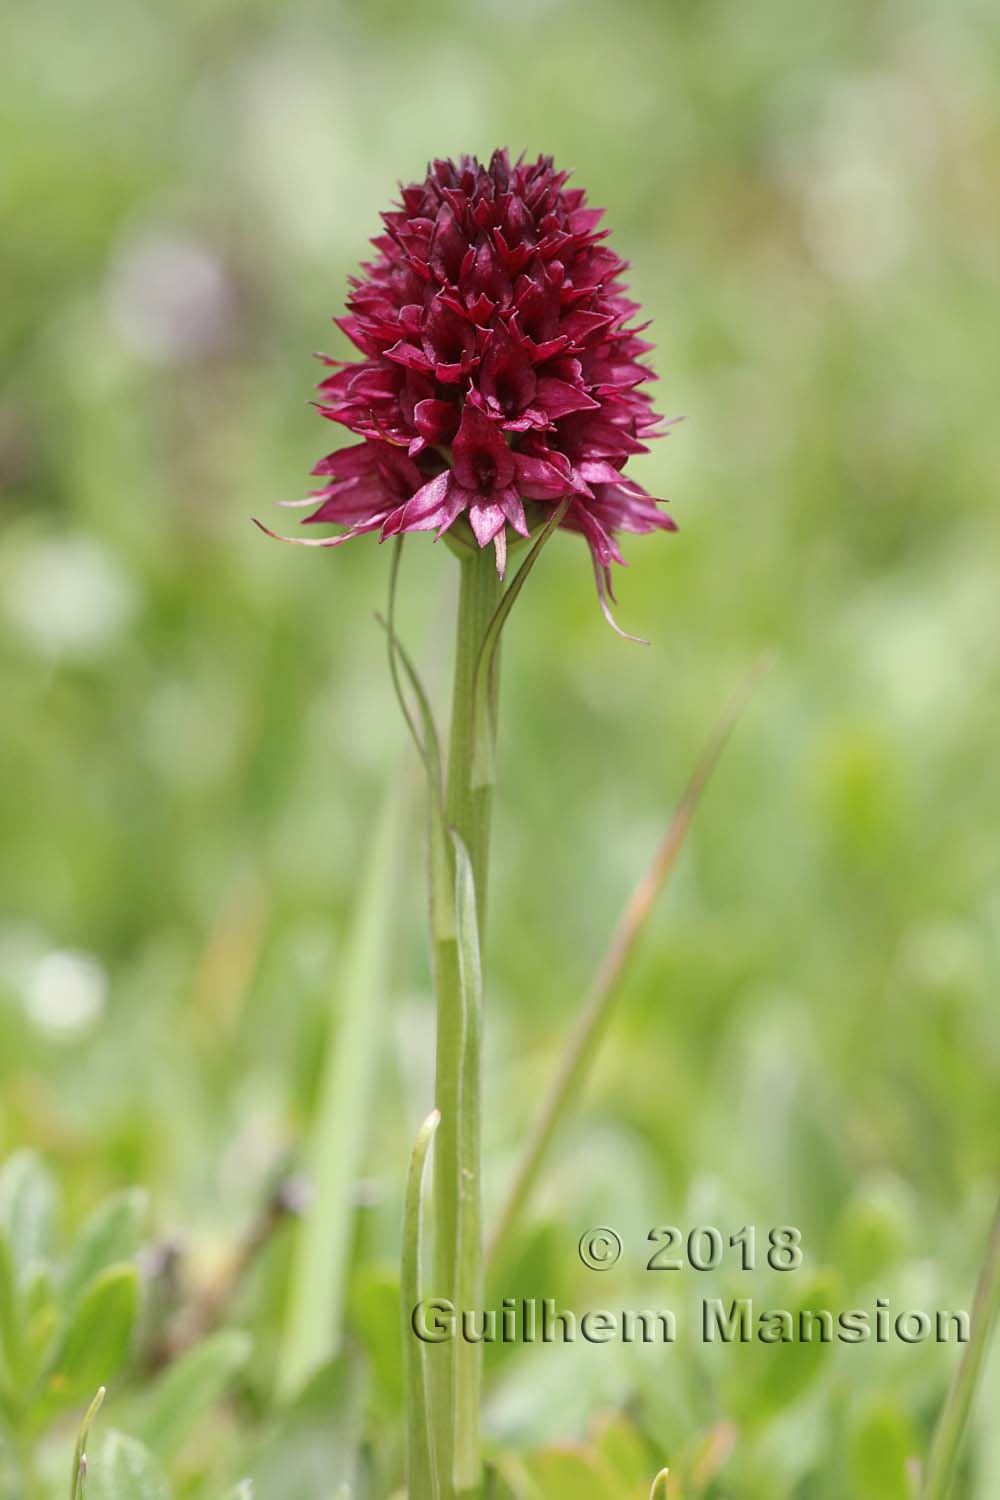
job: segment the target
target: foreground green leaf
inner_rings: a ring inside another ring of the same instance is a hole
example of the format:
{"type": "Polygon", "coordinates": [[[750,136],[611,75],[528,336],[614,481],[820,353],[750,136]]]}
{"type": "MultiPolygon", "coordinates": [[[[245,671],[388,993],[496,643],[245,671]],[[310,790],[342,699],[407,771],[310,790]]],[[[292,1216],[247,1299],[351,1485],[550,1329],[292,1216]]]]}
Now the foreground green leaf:
{"type": "Polygon", "coordinates": [[[410,1325],[410,1316],[425,1295],[427,1192],[427,1163],[440,1118],[436,1109],[422,1125],[413,1146],[407,1179],[404,1210],[401,1287],[401,1299],[407,1392],[408,1446],[408,1483],[411,1496],[435,1500],[442,1493],[432,1414],[432,1398],[426,1345],[416,1337],[410,1325]]]}
{"type": "Polygon", "coordinates": [[[955,1374],[935,1431],[928,1460],[922,1500],[948,1500],[955,1482],[965,1434],[996,1324],[1000,1316],[1000,1203],[995,1211],[977,1284],[972,1311],[971,1334],[955,1374]]]}
{"type": "Polygon", "coordinates": [[[112,1431],[108,1435],[89,1473],[88,1500],[167,1500],[168,1490],[166,1480],[155,1458],[143,1444],[134,1438],[112,1431]]]}
{"type": "Polygon", "coordinates": [[[138,1278],[134,1266],[121,1266],[108,1269],[91,1283],[66,1324],[46,1365],[42,1410],[47,1414],[84,1400],[98,1385],[106,1385],[124,1363],[129,1353],[138,1310],[138,1278]]]}
{"type": "Polygon", "coordinates": [[[9,1390],[17,1381],[20,1353],[20,1337],[19,1316],[13,1259],[5,1233],[0,1232],[0,1387],[9,1390]]]}
{"type": "Polygon", "coordinates": [[[851,1446],[852,1493],[860,1500],[910,1500],[912,1491],[908,1467],[916,1450],[916,1439],[911,1424],[901,1406],[895,1400],[883,1399],[869,1406],[855,1429],[851,1446]]]}
{"type": "Polygon", "coordinates": [[[636,1427],[623,1416],[613,1416],[603,1422],[595,1438],[594,1446],[603,1461],[610,1467],[626,1489],[639,1490],[647,1480],[651,1467],[649,1450],[636,1427]]]}
{"type": "Polygon", "coordinates": [[[209,1336],[182,1356],[162,1374],[145,1401],[136,1432],[147,1447],[162,1458],[168,1457],[179,1449],[191,1429],[229,1389],[235,1377],[247,1362],[251,1351],[251,1336],[240,1330],[226,1329],[209,1336]]]}
{"type": "MultiPolygon", "coordinates": [[[[749,1343],[734,1344],[729,1351],[729,1376],[732,1408],[754,1421],[769,1422],[802,1398],[831,1360],[835,1345],[822,1339],[817,1332],[810,1340],[800,1340],[797,1335],[801,1314],[837,1308],[845,1303],[842,1279],[833,1271],[819,1271],[794,1288],[794,1294],[781,1304],[790,1315],[793,1342],[767,1344],[754,1336],[749,1343]]],[[[756,1303],[755,1312],[767,1311],[763,1303],[756,1303]]],[[[771,1335],[777,1338],[776,1326],[771,1335]]]]}
{"type": "MultiPolygon", "coordinates": [[[[455,834],[455,904],[461,1010],[461,1064],[458,1106],[459,1192],[457,1210],[454,1283],[456,1307],[473,1309],[483,1305],[482,1235],[482,1152],[480,1115],[475,1103],[480,1095],[482,982],[475,886],[471,864],[465,847],[455,834]]],[[[473,1490],[482,1481],[478,1433],[481,1379],[481,1352],[479,1346],[460,1338],[455,1344],[453,1368],[453,1396],[455,1437],[454,1482],[459,1493],[473,1490]]]]}
{"type": "Polygon", "coordinates": [[[22,1150],[11,1155],[0,1170],[0,1228],[9,1244],[16,1273],[21,1276],[32,1263],[44,1258],[50,1251],[57,1204],[57,1191],[53,1178],[35,1152],[22,1150]]]}
{"type": "Polygon", "coordinates": [[[83,1225],[72,1248],[63,1284],[62,1295],[65,1303],[71,1303],[97,1275],[110,1266],[127,1261],[137,1251],[142,1222],[146,1211],[147,1195],[139,1189],[130,1189],[112,1197],[100,1205],[83,1225]]]}
{"type": "Polygon", "coordinates": [[[381,1016],[387,979],[396,871],[400,812],[398,785],[394,777],[371,847],[343,963],[340,967],[319,1094],[306,1151],[306,1170],[314,1190],[314,1202],[295,1231],[285,1332],[276,1384],[282,1400],[294,1399],[311,1377],[334,1356],[340,1345],[350,1235],[354,1219],[354,1192],[368,1131],[376,1058],[382,1034],[381,1016]]]}
{"type": "MultiPolygon", "coordinates": [[[[601,1460],[592,1452],[567,1447],[563,1449],[554,1448],[545,1450],[529,1460],[526,1467],[546,1500],[624,1500],[623,1494],[601,1460]]],[[[658,1494],[654,1500],[663,1500],[658,1494]]]]}

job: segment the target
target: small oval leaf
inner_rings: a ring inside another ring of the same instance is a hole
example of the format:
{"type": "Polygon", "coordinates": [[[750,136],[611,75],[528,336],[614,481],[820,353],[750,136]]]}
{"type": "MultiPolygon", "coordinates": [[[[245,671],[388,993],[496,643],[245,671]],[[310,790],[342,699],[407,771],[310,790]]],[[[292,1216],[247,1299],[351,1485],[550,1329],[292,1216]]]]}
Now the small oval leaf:
{"type": "Polygon", "coordinates": [[[14,1152],[0,1170],[0,1227],[6,1235],[17,1271],[20,1275],[31,1263],[44,1258],[50,1249],[57,1202],[57,1189],[53,1178],[36,1153],[28,1150],[14,1152]]]}
{"type": "Polygon", "coordinates": [[[44,1398],[49,1412],[81,1401],[116,1374],[128,1357],[138,1309],[138,1278],[134,1266],[118,1266],[106,1270],[89,1285],[58,1337],[55,1349],[47,1362],[44,1398]]]}
{"type": "Polygon", "coordinates": [[[63,1286],[63,1299],[66,1304],[72,1303],[95,1277],[110,1266],[129,1260],[137,1251],[141,1225],[146,1209],[146,1195],[140,1189],[131,1189],[115,1195],[99,1205],[83,1225],[72,1248],[63,1286]]]}

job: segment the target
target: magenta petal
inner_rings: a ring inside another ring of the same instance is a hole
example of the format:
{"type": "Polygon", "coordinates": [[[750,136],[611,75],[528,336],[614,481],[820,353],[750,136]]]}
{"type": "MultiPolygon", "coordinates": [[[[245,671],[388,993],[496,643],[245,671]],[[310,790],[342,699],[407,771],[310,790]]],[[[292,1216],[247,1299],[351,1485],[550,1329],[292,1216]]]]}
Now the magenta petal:
{"type": "Polygon", "coordinates": [[[460,427],[454,442],[454,469],[457,479],[465,488],[478,493],[484,493],[509,484],[514,476],[515,460],[499,429],[477,407],[467,404],[464,408],[460,427]]]}
{"type": "Polygon", "coordinates": [[[539,500],[553,500],[561,498],[574,489],[572,482],[553,465],[539,458],[518,454],[516,458],[516,482],[524,498],[539,500]]]}
{"type": "Polygon", "coordinates": [[[405,341],[400,341],[384,351],[384,357],[393,360],[406,367],[417,371],[428,372],[433,368],[431,362],[423,352],[405,341]]]}
{"type": "Polygon", "coordinates": [[[383,536],[394,535],[406,531],[445,530],[452,524],[464,506],[464,500],[460,488],[455,485],[451,471],[445,471],[426,484],[407,502],[388,517],[383,525],[383,536]]]}
{"type": "Polygon", "coordinates": [[[615,485],[600,485],[595,489],[593,510],[606,530],[622,530],[637,534],[643,534],[658,530],[672,531],[678,529],[672,518],[659,509],[658,502],[637,485],[622,482],[620,477],[615,485]]]}
{"type": "Polygon", "coordinates": [[[590,547],[596,565],[605,570],[613,563],[623,564],[624,560],[613,538],[603,527],[591,508],[578,499],[569,508],[562,522],[564,527],[582,532],[590,547]]]}
{"type": "Polygon", "coordinates": [[[502,506],[495,503],[474,503],[469,508],[469,521],[480,547],[486,546],[505,525],[506,517],[502,506]]]}
{"type": "Polygon", "coordinates": [[[336,475],[343,478],[358,474],[370,467],[371,458],[369,444],[363,443],[356,446],[339,449],[323,458],[311,471],[314,476],[336,475]]]}
{"type": "Polygon", "coordinates": [[[619,471],[606,460],[600,459],[584,460],[577,465],[577,469],[582,478],[591,484],[617,484],[621,477],[619,471]]]}
{"type": "Polygon", "coordinates": [[[518,534],[526,538],[530,535],[521,498],[515,489],[509,488],[499,493],[497,499],[503,510],[507,521],[518,534]]]}
{"type": "Polygon", "coordinates": [[[338,484],[331,493],[313,498],[322,502],[314,513],[304,519],[303,524],[341,524],[353,526],[362,523],[369,517],[383,515],[392,508],[392,500],[376,485],[360,480],[338,484]]]}
{"type": "Polygon", "coordinates": [[[417,403],[414,409],[414,419],[419,433],[431,444],[449,444],[454,437],[459,423],[459,413],[454,403],[436,399],[426,399],[417,403]]]}
{"type": "Polygon", "coordinates": [[[501,580],[506,574],[507,551],[506,527],[502,527],[497,533],[494,539],[494,543],[497,571],[501,580]]]}
{"type": "Polygon", "coordinates": [[[535,402],[554,420],[576,412],[598,409],[600,404],[582,390],[554,377],[544,377],[538,381],[535,402]]]}
{"type": "Polygon", "coordinates": [[[604,331],[613,323],[615,314],[611,313],[600,313],[574,309],[563,321],[561,325],[562,330],[575,344],[590,339],[594,334],[604,331]]]}

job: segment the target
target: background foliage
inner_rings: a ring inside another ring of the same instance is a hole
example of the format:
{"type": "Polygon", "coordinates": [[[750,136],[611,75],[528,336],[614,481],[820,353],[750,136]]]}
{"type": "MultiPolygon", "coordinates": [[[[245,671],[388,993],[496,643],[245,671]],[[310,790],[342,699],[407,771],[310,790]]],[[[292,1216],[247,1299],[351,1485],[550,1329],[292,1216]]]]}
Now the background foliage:
{"type": "MultiPolygon", "coordinates": [[[[0,648],[4,731],[0,745],[0,1146],[9,1155],[3,1201],[24,1367],[5,1368],[5,1495],[64,1494],[75,1427],[98,1379],[111,1382],[91,1472],[100,1495],[218,1497],[250,1473],[265,1500],[390,1493],[400,1397],[393,1280],[406,1149],[430,1099],[432,1012],[424,944],[418,779],[388,686],[379,628],[388,556],[370,540],[321,556],[266,543],[247,520],[300,491],[329,434],[308,407],[311,349],[341,350],[327,322],[397,180],[420,175],[428,156],[522,145],[575,167],[633,262],[632,286],[655,320],[663,409],[690,417],[636,469],[680,520],[680,536],[634,541],[620,586],[621,621],[655,643],[632,649],[603,625],[583,548],[562,536],[546,552],[507,635],[487,1037],[490,1190],[498,1194],[596,959],[719,704],[762,648],[779,655],[711,790],[680,872],[632,971],[612,1037],[498,1291],[620,1309],[751,1290],[762,1302],[790,1296],[787,1282],[687,1273],[669,1283],[640,1271],[654,1223],[799,1224],[808,1254],[794,1296],[818,1282],[835,1305],[967,1306],[996,1183],[1000,1126],[996,845],[999,657],[995,322],[1000,151],[1000,18],[986,0],[826,5],[511,3],[232,3],[36,0],[7,15],[3,88],[0,648]],[[265,1214],[315,1116],[325,1036],[339,1022],[358,877],[388,778],[403,782],[410,816],[391,916],[391,986],[382,1023],[356,1044],[378,1047],[350,1259],[344,1353],[295,1405],[279,1398],[296,1232],[265,1214]],[[578,1264],[576,1239],[590,1223],[615,1225],[627,1245],[621,1268],[600,1278],[578,1264]],[[220,1311],[235,1256],[264,1216],[263,1245],[220,1311]],[[98,1211],[115,1229],[87,1259],[79,1236],[98,1211]]],[[[955,1359],[948,1347],[835,1349],[814,1365],[702,1349],[692,1336],[665,1354],[618,1347],[495,1351],[486,1421],[518,1494],[636,1497],[668,1460],[692,1495],[747,1500],[895,1500],[907,1455],[921,1451],[955,1359]]],[[[443,704],[455,565],[420,538],[404,560],[401,626],[443,704]]],[[[1000,1492],[1000,1429],[980,1425],[963,1494],[1000,1492]]],[[[1000,1396],[994,1358],[979,1414],[1000,1396]]]]}

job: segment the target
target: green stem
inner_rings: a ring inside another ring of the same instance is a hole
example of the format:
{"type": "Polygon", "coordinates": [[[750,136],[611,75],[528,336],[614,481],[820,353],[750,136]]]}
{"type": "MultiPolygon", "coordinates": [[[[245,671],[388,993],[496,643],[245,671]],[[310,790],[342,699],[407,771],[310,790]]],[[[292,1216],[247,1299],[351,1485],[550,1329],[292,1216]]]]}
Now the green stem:
{"type": "Polygon", "coordinates": [[[1000,1308],[1000,1206],[998,1204],[977,1286],[973,1305],[970,1340],[965,1349],[933,1438],[922,1495],[924,1500],[947,1500],[954,1484],[961,1446],[979,1381],[980,1374],[1000,1308]]]}
{"type": "MultiPolygon", "coordinates": [[[[438,1295],[463,1310],[461,1300],[482,1286],[482,1251],[478,1226],[481,1195],[481,1060],[477,1026],[463,1026],[463,996],[457,931],[437,931],[434,948],[437,1001],[436,1104],[440,1119],[435,1148],[435,1228],[438,1295]],[[461,1200],[466,1234],[471,1222],[478,1243],[464,1246],[461,1264],[455,1256],[461,1200]]],[[[482,642],[502,593],[492,549],[474,549],[462,554],[449,760],[445,796],[445,820],[467,851],[475,891],[478,934],[482,937],[485,919],[492,787],[473,784],[477,726],[474,713],[475,681],[482,642]]],[[[440,1344],[437,1354],[438,1421],[444,1429],[444,1451],[453,1454],[450,1480],[454,1496],[471,1496],[480,1492],[480,1470],[477,1401],[456,1401],[455,1342],[440,1344]]],[[[455,855],[449,847],[448,864],[454,889],[455,855]]]]}
{"type": "Polygon", "coordinates": [[[492,549],[477,549],[462,556],[450,740],[445,805],[446,821],[459,835],[467,850],[475,882],[479,925],[482,931],[486,906],[487,876],[492,790],[490,785],[474,785],[473,765],[475,758],[475,682],[483,640],[501,597],[502,589],[492,549]]]}

